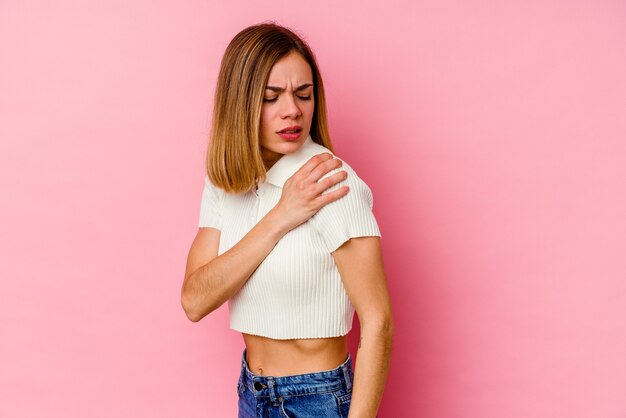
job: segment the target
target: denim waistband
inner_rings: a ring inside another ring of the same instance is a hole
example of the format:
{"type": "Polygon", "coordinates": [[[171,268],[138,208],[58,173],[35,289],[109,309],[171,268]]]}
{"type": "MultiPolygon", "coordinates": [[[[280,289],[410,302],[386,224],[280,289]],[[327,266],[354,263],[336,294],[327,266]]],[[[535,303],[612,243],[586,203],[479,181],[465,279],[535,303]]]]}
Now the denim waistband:
{"type": "Polygon", "coordinates": [[[276,377],[272,376],[266,376],[254,374],[249,368],[246,359],[246,349],[243,350],[242,357],[242,366],[241,377],[244,385],[253,393],[255,397],[267,397],[274,399],[281,397],[316,393],[331,392],[339,389],[343,387],[348,392],[351,390],[353,377],[351,357],[349,352],[345,361],[335,369],[303,374],[276,377]]]}

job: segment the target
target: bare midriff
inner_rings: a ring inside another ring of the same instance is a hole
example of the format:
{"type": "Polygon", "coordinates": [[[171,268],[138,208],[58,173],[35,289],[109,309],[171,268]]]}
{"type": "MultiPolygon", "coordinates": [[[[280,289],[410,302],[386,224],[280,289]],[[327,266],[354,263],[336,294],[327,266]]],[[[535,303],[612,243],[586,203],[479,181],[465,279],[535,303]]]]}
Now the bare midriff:
{"type": "Polygon", "coordinates": [[[260,336],[242,333],[246,347],[246,359],[249,369],[254,373],[259,375],[276,377],[317,372],[334,369],[343,363],[347,358],[348,353],[346,336],[327,338],[279,340],[260,336]]]}

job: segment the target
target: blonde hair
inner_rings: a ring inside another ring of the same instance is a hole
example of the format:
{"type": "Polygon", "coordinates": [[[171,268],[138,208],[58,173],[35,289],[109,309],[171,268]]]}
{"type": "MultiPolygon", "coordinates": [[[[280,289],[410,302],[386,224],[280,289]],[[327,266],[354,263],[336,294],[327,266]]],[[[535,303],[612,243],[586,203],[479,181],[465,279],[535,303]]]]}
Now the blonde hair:
{"type": "Polygon", "coordinates": [[[313,54],[307,43],[289,29],[274,23],[263,23],[245,28],[236,35],[229,44],[223,56],[215,92],[212,124],[206,159],[207,174],[213,183],[227,192],[238,193],[251,190],[257,182],[266,180],[266,171],[261,155],[259,138],[261,110],[264,92],[270,71],[276,62],[294,51],[300,54],[310,66],[313,76],[314,112],[310,132],[312,139],[332,151],[332,145],[328,131],[325,95],[322,79],[313,54]]]}

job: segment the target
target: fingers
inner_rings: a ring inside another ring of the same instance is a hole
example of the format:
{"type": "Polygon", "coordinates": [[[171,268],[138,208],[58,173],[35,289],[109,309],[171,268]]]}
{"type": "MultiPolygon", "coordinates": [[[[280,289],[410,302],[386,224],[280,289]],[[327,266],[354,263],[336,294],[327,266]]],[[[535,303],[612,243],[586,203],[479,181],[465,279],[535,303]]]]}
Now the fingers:
{"type": "Polygon", "coordinates": [[[319,164],[313,170],[305,180],[305,184],[309,185],[308,184],[317,182],[325,175],[333,170],[337,169],[342,166],[342,162],[339,158],[334,158],[323,162],[319,164]]]}
{"type": "Polygon", "coordinates": [[[311,158],[297,173],[298,184],[301,189],[306,188],[315,183],[328,173],[342,166],[342,161],[331,154],[327,153],[319,154],[311,158]]]}
{"type": "MultiPolygon", "coordinates": [[[[318,195],[322,193],[326,190],[345,180],[348,175],[346,171],[340,171],[319,181],[312,187],[314,195],[318,195]]],[[[327,194],[328,195],[337,192],[335,191],[327,194]]],[[[345,188],[347,193],[347,186],[342,187],[345,188]]],[[[341,190],[342,188],[338,189],[341,190]]]]}
{"type": "Polygon", "coordinates": [[[346,195],[349,191],[349,186],[343,186],[335,190],[326,194],[322,194],[316,198],[316,202],[317,202],[320,208],[327,204],[337,200],[341,198],[346,195]]]}
{"type": "Polygon", "coordinates": [[[349,189],[347,185],[325,194],[321,193],[345,180],[349,174],[346,171],[342,170],[322,179],[328,173],[341,167],[343,163],[340,159],[336,158],[330,153],[321,153],[312,157],[298,170],[294,176],[297,180],[297,187],[302,190],[308,188],[308,192],[311,197],[316,196],[315,200],[319,205],[320,208],[326,204],[339,199],[348,193],[349,189]]]}
{"type": "Polygon", "coordinates": [[[306,178],[319,164],[333,159],[333,155],[329,153],[322,153],[314,156],[309,159],[296,173],[302,175],[302,178],[306,178]]]}

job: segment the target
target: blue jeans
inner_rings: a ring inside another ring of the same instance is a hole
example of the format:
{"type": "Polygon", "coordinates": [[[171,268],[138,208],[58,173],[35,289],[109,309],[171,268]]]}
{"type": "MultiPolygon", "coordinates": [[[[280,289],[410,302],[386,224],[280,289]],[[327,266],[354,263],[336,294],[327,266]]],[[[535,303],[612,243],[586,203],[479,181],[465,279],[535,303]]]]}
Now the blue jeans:
{"type": "Polygon", "coordinates": [[[352,394],[353,370],[349,352],[346,360],[336,368],[331,370],[312,373],[278,377],[258,375],[251,372],[246,361],[246,350],[244,349],[242,357],[241,373],[238,382],[239,406],[238,418],[317,418],[321,417],[330,418],[334,417],[347,418],[352,394]]]}

